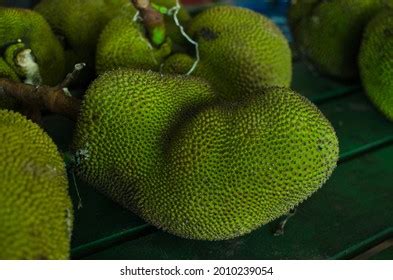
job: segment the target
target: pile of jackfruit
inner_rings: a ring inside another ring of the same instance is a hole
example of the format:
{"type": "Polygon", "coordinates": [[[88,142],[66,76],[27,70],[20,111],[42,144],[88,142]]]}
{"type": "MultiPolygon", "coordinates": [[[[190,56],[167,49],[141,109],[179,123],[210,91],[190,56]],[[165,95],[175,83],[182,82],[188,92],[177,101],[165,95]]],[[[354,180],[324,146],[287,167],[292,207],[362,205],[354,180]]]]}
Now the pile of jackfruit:
{"type": "MultiPolygon", "coordinates": [[[[60,151],[45,131],[37,124],[26,118],[26,104],[4,93],[0,85],[0,252],[0,259],[65,259],[70,257],[73,217],[79,213],[73,209],[68,192],[67,168],[108,197],[138,215],[150,224],[180,237],[201,240],[225,240],[243,235],[287,213],[314,193],[327,181],[336,166],[338,158],[338,140],[330,123],[314,104],[290,88],[292,73],[292,56],[288,42],[277,26],[267,17],[247,9],[230,6],[214,6],[192,16],[174,0],[151,0],[153,9],[163,14],[166,31],[160,43],[152,39],[139,13],[129,0],[43,0],[32,10],[0,7],[0,78],[37,86],[57,86],[78,62],[87,65],[75,87],[88,87],[81,99],[72,142],[68,150],[60,151]]],[[[290,9],[289,20],[298,49],[320,72],[343,79],[353,79],[360,75],[368,95],[384,114],[393,120],[393,12],[386,8],[392,1],[374,0],[354,1],[350,0],[312,1],[296,1],[290,9]]]]}
{"type": "Polygon", "coordinates": [[[393,120],[393,0],[336,0],[332,1],[312,0],[298,0],[290,7],[288,19],[297,48],[303,57],[316,69],[326,75],[345,81],[360,79],[369,98],[373,103],[388,119],[393,120]]]}

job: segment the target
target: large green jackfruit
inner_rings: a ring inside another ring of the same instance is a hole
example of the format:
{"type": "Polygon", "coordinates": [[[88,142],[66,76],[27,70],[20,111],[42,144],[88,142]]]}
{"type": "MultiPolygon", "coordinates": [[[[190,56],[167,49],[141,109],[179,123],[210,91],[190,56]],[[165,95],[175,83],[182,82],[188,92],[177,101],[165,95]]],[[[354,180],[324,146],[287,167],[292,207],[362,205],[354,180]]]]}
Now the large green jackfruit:
{"type": "Polygon", "coordinates": [[[70,241],[72,225],[72,206],[68,191],[68,183],[64,163],[55,145],[48,135],[38,126],[17,113],[4,110],[0,110],[0,138],[2,143],[0,147],[0,259],[68,259],[70,252],[70,241]]]}
{"type": "MultiPolygon", "coordinates": [[[[120,68],[152,70],[158,71],[164,59],[171,53],[174,43],[181,45],[186,44],[183,37],[180,32],[179,28],[175,24],[172,17],[165,17],[166,34],[169,39],[163,45],[158,47],[151,44],[141,23],[134,20],[134,13],[130,13],[126,15],[121,15],[108,23],[101,35],[97,46],[96,63],[96,70],[99,75],[106,71],[114,70],[120,68]]],[[[176,0],[156,0],[151,3],[170,9],[176,5],[176,0]]],[[[180,9],[178,17],[183,26],[191,18],[184,9],[180,9]]]]}
{"type": "Polygon", "coordinates": [[[329,177],[336,165],[338,154],[338,143],[333,129],[328,121],[315,106],[303,97],[288,89],[277,87],[261,89],[259,93],[237,101],[218,101],[212,89],[202,80],[181,76],[162,76],[157,73],[121,70],[106,73],[93,83],[87,92],[78,121],[73,145],[77,156],[77,173],[121,205],[134,211],[150,223],[171,233],[188,238],[210,240],[228,239],[244,234],[284,214],[318,189],[329,177]]]}
{"type": "MultiPolygon", "coordinates": [[[[276,25],[266,17],[247,9],[229,6],[217,6],[206,10],[190,21],[187,30],[188,34],[199,44],[199,48],[201,60],[193,75],[201,77],[209,81],[216,91],[220,92],[222,96],[229,98],[244,94],[252,93],[264,86],[290,86],[292,74],[291,63],[291,54],[287,40],[276,25]]],[[[163,71],[185,74],[190,70],[190,59],[176,53],[175,58],[171,57],[164,65],[163,71]],[[172,63],[176,64],[174,68],[172,63]]]]}
{"type": "Polygon", "coordinates": [[[29,10],[21,9],[0,7],[0,76],[23,81],[28,78],[30,70],[22,70],[20,66],[17,62],[18,58],[22,51],[27,49],[31,49],[31,59],[34,61],[29,64],[35,63],[38,65],[40,78],[44,84],[51,85],[55,85],[63,79],[65,74],[64,63],[64,52],[61,45],[56,38],[47,22],[40,14],[29,10]]]}
{"type": "Polygon", "coordinates": [[[384,11],[379,14],[370,22],[365,30],[359,56],[359,64],[361,79],[367,93],[372,102],[378,107],[380,111],[386,115],[391,120],[393,120],[393,9],[384,11]]]}
{"type": "Polygon", "coordinates": [[[344,80],[350,80],[358,77],[357,57],[364,28],[370,19],[384,6],[393,4],[393,0],[334,0],[330,1],[319,1],[319,3],[312,7],[312,11],[305,17],[301,21],[297,26],[297,30],[294,34],[298,45],[298,48],[309,61],[321,72],[330,76],[344,80]]]}

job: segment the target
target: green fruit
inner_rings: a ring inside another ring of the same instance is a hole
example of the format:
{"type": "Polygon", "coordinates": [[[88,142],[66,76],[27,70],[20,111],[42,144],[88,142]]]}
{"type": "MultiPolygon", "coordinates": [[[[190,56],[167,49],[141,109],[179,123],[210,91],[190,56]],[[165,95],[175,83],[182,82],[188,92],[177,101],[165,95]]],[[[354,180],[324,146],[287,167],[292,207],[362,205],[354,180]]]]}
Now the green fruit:
{"type": "Polygon", "coordinates": [[[201,80],[183,76],[162,76],[156,73],[121,70],[104,74],[91,85],[84,100],[74,139],[74,148],[78,156],[78,174],[123,206],[134,211],[150,223],[171,233],[188,238],[208,240],[229,239],[246,233],[284,214],[316,191],[329,177],[336,165],[338,157],[338,143],[333,129],[328,121],[315,106],[303,97],[286,88],[273,87],[264,89],[239,101],[217,101],[214,92],[201,80]]]}
{"type": "MultiPolygon", "coordinates": [[[[291,54],[287,41],[276,25],[269,19],[255,12],[242,8],[227,6],[218,6],[206,10],[191,20],[187,30],[188,34],[198,42],[201,60],[194,74],[205,79],[225,98],[231,98],[246,94],[258,92],[261,87],[268,86],[290,86],[292,73],[291,64],[291,54]]],[[[189,62],[178,70],[172,71],[177,67],[191,60],[183,57],[181,63],[172,58],[164,64],[164,69],[173,69],[169,71],[184,74],[190,71],[189,62]],[[168,65],[175,62],[176,67],[168,65]]]]}
{"type": "Polygon", "coordinates": [[[296,41],[301,34],[301,30],[299,27],[300,24],[303,19],[308,17],[312,12],[315,7],[322,1],[319,0],[294,0],[296,1],[292,1],[292,5],[289,7],[288,14],[288,24],[291,30],[292,35],[295,41],[296,41]]]}
{"type": "Polygon", "coordinates": [[[363,30],[369,20],[382,8],[384,3],[393,3],[393,0],[334,0],[332,1],[320,1],[317,5],[312,8],[312,12],[299,23],[298,30],[295,34],[299,50],[315,65],[317,69],[323,73],[340,79],[349,80],[358,77],[357,59],[359,48],[361,41],[363,30]]]}
{"type": "Polygon", "coordinates": [[[116,200],[120,201],[124,198],[124,204],[128,206],[129,198],[123,195],[134,190],[130,180],[142,179],[146,181],[148,174],[156,172],[157,160],[162,157],[159,143],[165,142],[163,131],[169,130],[173,120],[178,118],[181,113],[181,108],[189,108],[207,100],[211,100],[214,95],[206,83],[194,78],[164,77],[152,72],[143,72],[127,70],[120,70],[113,72],[107,72],[90,85],[85,97],[75,131],[73,145],[81,159],[78,171],[81,176],[98,187],[103,192],[108,194],[116,200]],[[120,146],[123,152],[117,153],[120,146]]]}
{"type": "Polygon", "coordinates": [[[64,69],[64,52],[60,44],[52,32],[50,27],[42,16],[35,12],[23,9],[9,8],[0,7],[0,57],[1,61],[0,66],[0,73],[1,77],[11,78],[16,81],[21,80],[30,83],[36,83],[32,81],[37,79],[37,73],[32,68],[38,66],[39,74],[38,72],[40,82],[49,85],[55,85],[63,79],[65,74],[64,69]],[[23,52],[26,58],[30,58],[31,60],[22,70],[21,63],[27,62],[20,56],[23,52]],[[31,54],[27,52],[31,48],[31,54]]]}
{"type": "Polygon", "coordinates": [[[34,9],[44,16],[49,23],[56,34],[62,40],[66,50],[67,64],[67,71],[71,71],[76,63],[85,62],[88,67],[86,73],[94,71],[95,51],[99,36],[106,24],[114,17],[120,14],[136,13],[129,0],[43,0],[34,9]]]}
{"type": "Polygon", "coordinates": [[[68,259],[70,252],[70,240],[72,225],[72,205],[68,192],[68,183],[64,163],[54,143],[44,131],[38,126],[17,113],[4,110],[0,110],[0,138],[2,142],[0,150],[0,259],[68,259]]]}
{"type": "Polygon", "coordinates": [[[367,93],[372,102],[377,106],[379,110],[387,116],[391,120],[393,120],[393,10],[386,10],[377,15],[367,26],[364,34],[359,56],[359,65],[362,82],[367,93]]]}
{"type": "Polygon", "coordinates": [[[158,70],[162,61],[163,57],[167,56],[171,51],[171,47],[169,43],[165,43],[158,49],[153,47],[144,34],[139,23],[135,23],[132,16],[119,16],[111,21],[102,32],[97,48],[96,65],[96,70],[99,75],[107,71],[119,68],[132,68],[150,70],[158,70]]]}
{"type": "MultiPolygon", "coordinates": [[[[103,31],[98,42],[96,58],[96,70],[99,75],[107,71],[122,68],[152,70],[158,71],[162,63],[164,58],[170,54],[172,50],[172,40],[179,45],[186,45],[185,39],[181,34],[178,27],[175,24],[172,17],[165,17],[166,33],[169,39],[165,43],[158,47],[152,45],[146,35],[142,23],[134,21],[134,15],[130,13],[127,15],[122,15],[110,21],[103,31]]],[[[151,3],[170,9],[176,5],[176,0],[156,0],[151,3]]],[[[178,17],[183,26],[189,19],[189,15],[184,9],[180,9],[178,17]]]]}

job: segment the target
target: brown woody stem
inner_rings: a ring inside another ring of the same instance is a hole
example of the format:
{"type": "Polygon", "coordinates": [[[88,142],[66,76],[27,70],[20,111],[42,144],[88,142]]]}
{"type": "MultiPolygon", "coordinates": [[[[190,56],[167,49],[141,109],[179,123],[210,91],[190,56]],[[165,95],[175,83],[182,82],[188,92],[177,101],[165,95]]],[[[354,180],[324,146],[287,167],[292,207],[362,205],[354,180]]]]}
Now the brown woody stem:
{"type": "Polygon", "coordinates": [[[38,86],[26,84],[2,78],[0,80],[0,91],[9,96],[14,98],[19,101],[25,106],[29,108],[37,108],[41,110],[45,109],[51,112],[63,115],[73,120],[76,120],[79,114],[81,103],[79,99],[65,94],[64,89],[66,87],[74,80],[79,72],[84,66],[84,64],[77,64],[73,72],[67,75],[64,81],[57,86],[53,87],[44,85],[38,86]]]}
{"type": "Polygon", "coordinates": [[[151,43],[158,46],[165,42],[165,27],[164,16],[159,12],[153,8],[149,0],[130,0],[134,6],[139,12],[142,19],[143,24],[148,34],[149,39],[151,43]]]}

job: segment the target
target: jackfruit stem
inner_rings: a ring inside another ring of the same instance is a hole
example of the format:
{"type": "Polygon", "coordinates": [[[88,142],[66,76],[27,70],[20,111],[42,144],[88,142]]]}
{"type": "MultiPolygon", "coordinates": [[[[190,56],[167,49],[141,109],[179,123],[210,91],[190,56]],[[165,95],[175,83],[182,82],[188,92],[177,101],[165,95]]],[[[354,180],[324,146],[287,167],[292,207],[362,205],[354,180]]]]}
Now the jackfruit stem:
{"type": "Polygon", "coordinates": [[[274,236],[279,236],[284,235],[284,229],[286,224],[291,217],[295,215],[296,211],[297,208],[294,208],[290,210],[285,217],[279,224],[275,232],[274,231],[274,236]]]}
{"type": "Polygon", "coordinates": [[[38,108],[41,110],[45,109],[51,112],[63,115],[73,120],[76,120],[79,114],[81,104],[80,100],[74,97],[66,95],[64,90],[76,77],[79,72],[84,68],[85,64],[76,64],[73,72],[68,74],[64,80],[59,85],[52,87],[44,85],[33,85],[17,82],[4,78],[0,78],[0,94],[4,94],[14,98],[22,103],[25,107],[32,108],[38,108]]]}
{"type": "Polygon", "coordinates": [[[142,22],[147,32],[148,38],[151,43],[156,46],[159,46],[165,42],[166,38],[166,31],[165,27],[164,16],[160,12],[153,8],[149,0],[130,0],[134,6],[138,11],[142,19],[142,22]]]}

